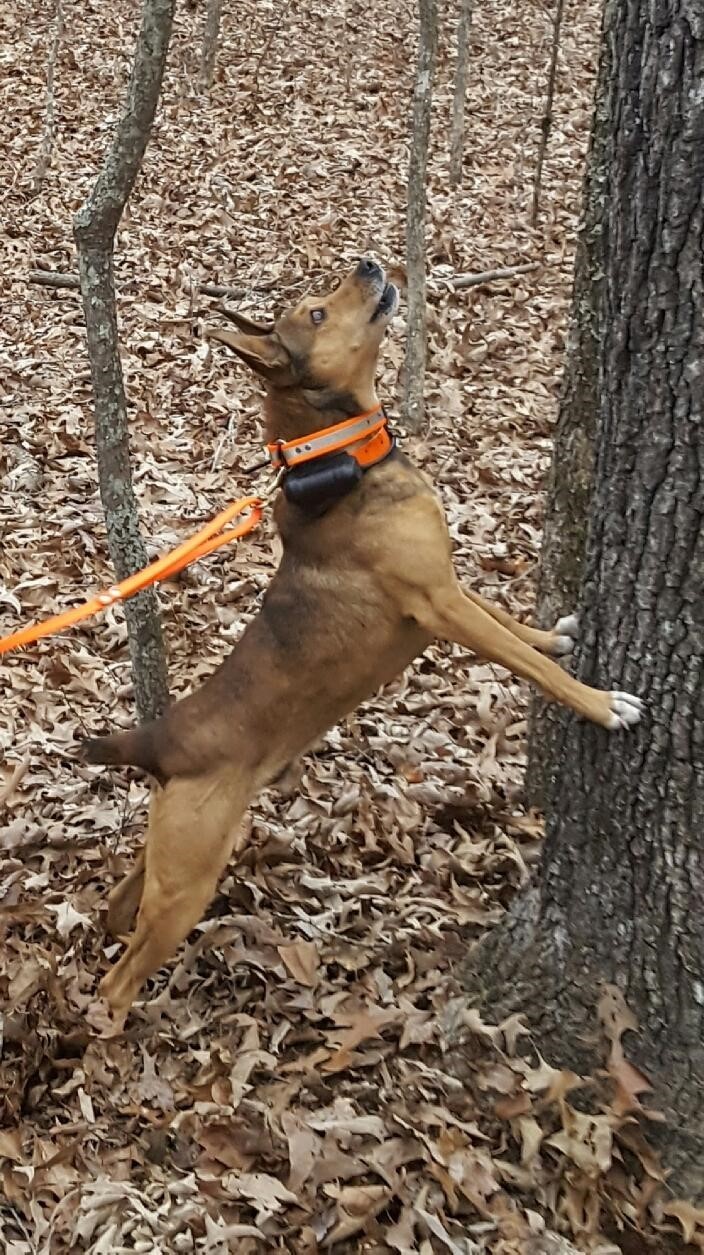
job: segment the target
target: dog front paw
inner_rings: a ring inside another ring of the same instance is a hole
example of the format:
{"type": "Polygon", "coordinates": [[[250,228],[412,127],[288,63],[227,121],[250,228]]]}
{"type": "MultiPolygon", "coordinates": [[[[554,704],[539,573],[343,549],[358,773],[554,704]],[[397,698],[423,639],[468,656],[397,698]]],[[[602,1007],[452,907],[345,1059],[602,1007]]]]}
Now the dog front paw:
{"type": "Polygon", "coordinates": [[[611,713],[608,725],[608,731],[615,731],[624,730],[640,722],[644,709],[644,702],[639,698],[626,692],[612,690],[609,694],[611,709],[611,713]]]}
{"type": "Polygon", "coordinates": [[[579,637],[579,621],[575,613],[561,618],[554,624],[553,633],[553,642],[551,652],[556,657],[569,655],[573,651],[576,642],[579,637]]]}

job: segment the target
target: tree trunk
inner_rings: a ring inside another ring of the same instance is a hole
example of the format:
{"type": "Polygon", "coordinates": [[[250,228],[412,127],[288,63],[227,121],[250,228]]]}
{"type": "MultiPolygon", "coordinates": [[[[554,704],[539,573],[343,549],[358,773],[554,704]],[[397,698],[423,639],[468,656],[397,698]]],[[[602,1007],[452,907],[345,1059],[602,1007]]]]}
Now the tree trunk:
{"type": "Polygon", "coordinates": [[[457,58],[455,72],[450,137],[450,160],[449,169],[451,186],[456,187],[461,183],[464,139],[465,108],[469,43],[472,16],[473,0],[460,0],[460,12],[457,27],[457,58]]]}
{"type": "Polygon", "coordinates": [[[40,148],[32,177],[32,190],[35,195],[40,191],[49,168],[54,138],[55,122],[55,74],[64,27],[64,17],[63,0],[56,0],[56,5],[53,30],[47,63],[45,117],[40,148]]]}
{"type": "MultiPolygon", "coordinates": [[[[100,490],[105,514],[109,548],[116,575],[121,580],[147,564],[147,556],[140,532],[131,472],[126,404],[119,348],[113,266],[114,237],[125,205],[141,167],[156,110],[172,27],[176,0],[145,0],[126,104],[111,145],[88,201],[75,216],[74,225],[95,407],[96,444],[100,490]]],[[[137,708],[141,719],[154,718],[168,705],[168,680],[156,598],[150,589],[125,604],[137,708]]]]}
{"type": "Polygon", "coordinates": [[[433,81],[437,44],[437,0],[419,0],[419,43],[414,94],[410,145],[406,242],[407,260],[407,342],[405,364],[405,393],[404,402],[406,427],[419,432],[424,422],[424,391],[426,356],[426,253],[425,244],[426,176],[429,140],[433,81]]]}
{"type": "Polygon", "coordinates": [[[520,1008],[533,1023],[537,1043],[547,1058],[585,1070],[594,1064],[597,1039],[595,1005],[604,981],[619,986],[640,1025],[627,1039],[628,1055],[655,1086],[648,1105],[664,1111],[665,1123],[648,1128],[673,1172],[668,1187],[691,1198],[704,1201],[704,936],[702,932],[704,799],[704,455],[701,378],[703,354],[704,108],[700,71],[704,57],[704,13],[686,0],[662,0],[655,20],[651,0],[606,0],[600,103],[591,167],[603,162],[600,192],[604,278],[576,308],[578,322],[587,322],[573,344],[573,355],[584,351],[585,378],[596,379],[597,453],[584,571],[579,676],[602,687],[631,690],[648,700],[646,721],[629,735],[611,736],[570,716],[560,716],[559,767],[540,883],[468,959],[465,985],[493,1017],[520,1008]]]}
{"type": "Polygon", "coordinates": [[[201,52],[201,82],[207,90],[212,86],[217,48],[219,38],[223,0],[207,0],[204,29],[201,52]]]}

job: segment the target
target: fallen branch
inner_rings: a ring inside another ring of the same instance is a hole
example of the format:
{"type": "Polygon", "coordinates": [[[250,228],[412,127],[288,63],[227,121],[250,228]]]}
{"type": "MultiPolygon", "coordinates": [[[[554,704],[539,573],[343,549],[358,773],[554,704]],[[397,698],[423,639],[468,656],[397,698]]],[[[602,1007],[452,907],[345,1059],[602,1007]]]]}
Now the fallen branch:
{"type": "MultiPolygon", "coordinates": [[[[536,271],[546,265],[541,260],[501,268],[451,276],[430,276],[430,282],[449,286],[454,291],[493,282],[536,271]]],[[[246,288],[200,282],[195,286],[199,294],[214,298],[226,298],[238,300],[255,293],[268,293],[276,289],[277,281],[271,280],[265,283],[251,285],[246,288]]],[[[60,289],[79,289],[79,277],[73,274],[46,270],[33,270],[28,272],[27,279],[29,283],[60,289]]]]}
{"type": "Polygon", "coordinates": [[[463,289],[508,278],[527,273],[540,269],[545,263],[538,261],[485,271],[449,276],[446,281],[453,289],[463,289]]]}
{"type": "MultiPolygon", "coordinates": [[[[203,295],[218,298],[240,299],[254,292],[259,293],[267,293],[275,287],[275,280],[270,282],[251,286],[247,288],[205,283],[200,283],[196,285],[198,292],[203,295]]],[[[74,274],[44,270],[33,270],[28,272],[27,281],[30,283],[60,289],[80,289],[80,284],[78,276],[74,274]]]]}
{"type": "Polygon", "coordinates": [[[28,273],[28,282],[61,289],[80,289],[80,281],[77,275],[51,271],[33,270],[28,273]]]}

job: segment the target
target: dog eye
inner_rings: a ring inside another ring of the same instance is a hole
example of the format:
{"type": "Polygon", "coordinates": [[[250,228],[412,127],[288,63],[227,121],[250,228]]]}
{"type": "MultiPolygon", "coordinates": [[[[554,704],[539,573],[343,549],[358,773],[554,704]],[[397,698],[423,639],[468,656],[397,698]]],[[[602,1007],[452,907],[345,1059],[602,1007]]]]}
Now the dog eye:
{"type": "Polygon", "coordinates": [[[311,309],[310,313],[311,321],[315,324],[320,324],[326,319],[326,311],[321,308],[311,309]]]}

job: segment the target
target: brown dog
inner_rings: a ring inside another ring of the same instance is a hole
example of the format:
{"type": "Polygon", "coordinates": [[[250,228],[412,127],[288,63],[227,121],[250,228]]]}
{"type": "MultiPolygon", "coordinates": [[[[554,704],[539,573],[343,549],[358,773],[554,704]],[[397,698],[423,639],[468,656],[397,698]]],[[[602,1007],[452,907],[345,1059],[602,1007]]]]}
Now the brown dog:
{"type": "MultiPolygon", "coordinates": [[[[100,987],[117,1021],[122,1020],[146,979],[167,961],[205,912],[233,850],[244,813],[253,796],[331,726],[404,669],[435,638],[454,641],[537,685],[545,695],[611,731],[638,722],[642,703],[627,693],[599,691],[576,681],[548,656],[569,653],[577,633],[574,617],[561,620],[551,632],[525,626],[457,584],[443,512],[428,480],[396,449],[362,470],[355,459],[357,447],[320,460],[299,504],[281,491],[274,512],[283,543],[283,559],[258,614],[220,669],[195,693],[174,705],[163,718],[127,733],[88,742],[85,753],[90,762],[139,766],[156,778],[145,849],[133,870],[110,896],[109,927],[118,936],[135,926],[121,958],[100,987]]],[[[365,260],[326,298],[307,298],[270,328],[233,316],[246,333],[212,329],[209,334],[227,345],[265,381],[268,441],[290,442],[355,417],[378,412],[374,375],[381,341],[399,298],[377,264],[365,260]]],[[[301,439],[298,451],[315,448],[301,439]]]]}

